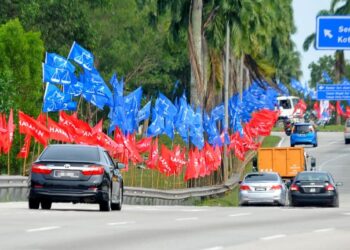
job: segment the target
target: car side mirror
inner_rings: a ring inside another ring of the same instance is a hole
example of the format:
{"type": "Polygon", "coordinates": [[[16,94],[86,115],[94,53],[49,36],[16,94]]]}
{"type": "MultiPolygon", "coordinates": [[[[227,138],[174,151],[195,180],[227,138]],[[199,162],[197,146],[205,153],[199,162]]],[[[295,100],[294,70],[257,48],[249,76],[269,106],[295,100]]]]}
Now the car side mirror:
{"type": "Polygon", "coordinates": [[[125,169],[125,164],[118,162],[116,164],[116,168],[119,169],[125,169]]]}
{"type": "Polygon", "coordinates": [[[315,168],[316,166],[316,158],[312,157],[311,156],[310,165],[311,163],[311,168],[315,168]]]}
{"type": "Polygon", "coordinates": [[[338,182],[337,181],[336,186],[343,186],[343,183],[342,182],[338,182]]]}

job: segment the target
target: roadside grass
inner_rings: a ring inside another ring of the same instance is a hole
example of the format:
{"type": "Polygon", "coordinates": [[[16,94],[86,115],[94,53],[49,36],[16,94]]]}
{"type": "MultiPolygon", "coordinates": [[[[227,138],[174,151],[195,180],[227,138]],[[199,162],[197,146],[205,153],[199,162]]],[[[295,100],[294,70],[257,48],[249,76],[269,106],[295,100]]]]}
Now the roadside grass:
{"type": "MultiPolygon", "coordinates": [[[[238,196],[239,187],[238,185],[233,189],[229,191],[227,191],[222,197],[205,198],[201,200],[196,202],[194,205],[201,206],[214,206],[229,207],[233,207],[238,206],[239,201],[238,196]]],[[[276,146],[279,142],[281,138],[278,136],[268,136],[266,137],[265,137],[262,143],[261,147],[272,147],[276,146]]],[[[251,172],[252,170],[252,162],[249,162],[246,166],[243,172],[242,177],[247,173],[251,172]]]]}
{"type": "Polygon", "coordinates": [[[343,132],[344,130],[344,125],[342,124],[340,125],[333,125],[319,126],[317,127],[317,131],[322,132],[343,132]]]}

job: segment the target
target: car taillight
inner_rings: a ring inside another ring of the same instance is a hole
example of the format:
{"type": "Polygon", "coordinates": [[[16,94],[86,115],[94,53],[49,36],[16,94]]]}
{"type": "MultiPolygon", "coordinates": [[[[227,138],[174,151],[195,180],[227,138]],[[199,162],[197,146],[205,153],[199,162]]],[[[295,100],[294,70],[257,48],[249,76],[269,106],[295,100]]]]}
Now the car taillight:
{"type": "Polygon", "coordinates": [[[329,184],[325,187],[326,191],[334,191],[335,189],[333,185],[329,184]]]}
{"type": "Polygon", "coordinates": [[[33,164],[31,170],[32,173],[45,174],[51,174],[52,171],[53,170],[43,165],[35,164],[33,164]]]}
{"type": "Polygon", "coordinates": [[[240,187],[240,191],[241,190],[247,191],[251,189],[250,188],[248,185],[241,185],[240,187]]]}
{"type": "Polygon", "coordinates": [[[273,190],[281,190],[282,189],[282,185],[274,185],[270,188],[273,190]]]}
{"type": "Polygon", "coordinates": [[[91,166],[87,168],[83,170],[82,169],[82,174],[85,175],[102,175],[104,172],[104,168],[101,166],[91,166]]]}
{"type": "Polygon", "coordinates": [[[293,184],[292,184],[290,188],[291,191],[299,191],[299,187],[297,185],[293,184]]]}

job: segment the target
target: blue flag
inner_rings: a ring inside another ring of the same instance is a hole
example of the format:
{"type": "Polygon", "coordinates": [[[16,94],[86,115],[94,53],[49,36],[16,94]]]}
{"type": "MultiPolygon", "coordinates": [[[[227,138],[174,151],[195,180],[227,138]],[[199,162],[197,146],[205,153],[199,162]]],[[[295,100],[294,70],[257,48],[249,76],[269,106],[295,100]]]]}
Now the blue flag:
{"type": "Polygon", "coordinates": [[[150,126],[148,128],[147,132],[147,136],[156,136],[163,133],[164,127],[164,119],[162,116],[158,115],[155,109],[153,107],[152,112],[152,122],[150,126]]]}
{"type": "Polygon", "coordinates": [[[332,83],[333,82],[331,78],[327,72],[326,71],[322,71],[322,78],[328,83],[332,83]]]}
{"type": "Polygon", "coordinates": [[[219,120],[223,120],[224,118],[225,113],[224,106],[223,104],[216,106],[211,112],[211,118],[215,121],[219,120]]]}
{"type": "Polygon", "coordinates": [[[74,74],[69,71],[68,69],[60,68],[53,67],[47,64],[43,63],[42,65],[43,73],[43,82],[48,82],[58,84],[66,85],[70,84],[74,84],[77,80],[74,74]]]}
{"type": "Polygon", "coordinates": [[[119,96],[123,96],[124,79],[122,77],[120,81],[118,81],[117,75],[116,73],[114,74],[113,75],[110,80],[110,84],[111,84],[113,88],[113,92],[119,96]]]}
{"type": "Polygon", "coordinates": [[[100,109],[103,110],[104,106],[109,102],[109,99],[103,96],[96,95],[87,93],[83,93],[82,95],[86,101],[91,103],[100,109]]]}
{"type": "Polygon", "coordinates": [[[80,96],[82,94],[83,90],[83,84],[79,81],[78,81],[75,83],[67,85],[63,85],[64,92],[65,94],[69,94],[75,96],[80,96]]]}
{"type": "Polygon", "coordinates": [[[143,108],[138,111],[137,117],[137,121],[138,123],[149,118],[151,109],[151,101],[149,101],[143,108]]]}
{"type": "Polygon", "coordinates": [[[159,97],[157,99],[155,104],[155,108],[159,115],[174,117],[177,113],[177,109],[173,103],[165,96],[161,93],[159,93],[159,97]]]}
{"type": "Polygon", "coordinates": [[[69,70],[73,74],[75,70],[75,66],[65,58],[57,54],[53,53],[47,53],[46,51],[45,63],[53,67],[57,68],[61,68],[69,70]]]}
{"type": "Polygon", "coordinates": [[[85,69],[90,71],[94,69],[94,57],[92,53],[82,47],[77,43],[74,41],[68,56],[68,59],[71,59],[79,65],[85,69]]]}
{"type": "Polygon", "coordinates": [[[62,110],[76,110],[77,108],[77,103],[71,100],[71,96],[63,93],[62,91],[53,84],[49,83],[47,83],[44,96],[43,105],[43,112],[50,112],[62,110]]]}

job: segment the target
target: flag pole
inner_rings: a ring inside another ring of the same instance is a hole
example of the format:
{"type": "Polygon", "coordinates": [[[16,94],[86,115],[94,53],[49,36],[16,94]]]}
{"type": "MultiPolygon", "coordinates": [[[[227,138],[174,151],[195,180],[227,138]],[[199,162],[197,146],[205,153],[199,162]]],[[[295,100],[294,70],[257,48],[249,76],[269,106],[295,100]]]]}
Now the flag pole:
{"type": "Polygon", "coordinates": [[[10,150],[9,150],[7,159],[7,163],[8,167],[7,165],[8,169],[7,168],[8,171],[8,175],[10,175],[10,150]]]}

